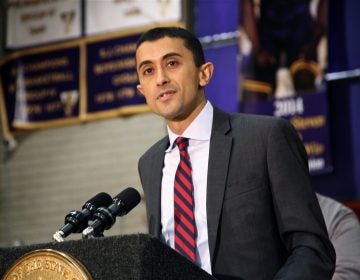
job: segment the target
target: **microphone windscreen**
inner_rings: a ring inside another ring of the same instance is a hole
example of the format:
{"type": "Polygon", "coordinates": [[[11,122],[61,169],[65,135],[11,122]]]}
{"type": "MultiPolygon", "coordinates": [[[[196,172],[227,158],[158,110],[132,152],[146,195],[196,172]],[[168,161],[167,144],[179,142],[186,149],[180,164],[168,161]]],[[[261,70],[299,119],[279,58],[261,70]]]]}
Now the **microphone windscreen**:
{"type": "Polygon", "coordinates": [[[133,209],[139,203],[141,199],[139,192],[135,189],[130,187],[124,190],[116,196],[115,195],[114,200],[119,200],[121,201],[125,211],[127,213],[133,209]]]}
{"type": "Polygon", "coordinates": [[[99,193],[92,198],[87,201],[84,206],[89,203],[96,207],[96,208],[101,207],[105,207],[109,206],[112,202],[112,197],[108,194],[104,192],[100,192],[102,193],[99,193]]]}

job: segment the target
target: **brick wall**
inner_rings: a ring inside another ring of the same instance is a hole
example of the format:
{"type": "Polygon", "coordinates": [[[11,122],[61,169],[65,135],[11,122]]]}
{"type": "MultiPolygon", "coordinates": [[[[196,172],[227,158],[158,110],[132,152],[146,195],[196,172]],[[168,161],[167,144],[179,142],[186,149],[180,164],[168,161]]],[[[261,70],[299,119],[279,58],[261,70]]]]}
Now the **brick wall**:
{"type": "MultiPolygon", "coordinates": [[[[80,210],[85,201],[102,191],[114,196],[127,187],[134,187],[142,192],[137,170],[137,161],[141,154],[153,143],[166,134],[164,121],[151,113],[147,113],[130,117],[87,123],[87,124],[50,129],[34,132],[20,138],[16,149],[9,154],[1,144],[0,181],[0,246],[7,246],[19,241],[26,244],[49,242],[54,232],[63,225],[65,215],[71,210],[75,209],[80,210]]],[[[114,227],[110,230],[105,232],[105,235],[112,235],[142,232],[146,232],[146,223],[144,201],[125,217],[118,218],[114,227]]],[[[73,234],[69,239],[78,239],[82,236],[73,234]]]]}

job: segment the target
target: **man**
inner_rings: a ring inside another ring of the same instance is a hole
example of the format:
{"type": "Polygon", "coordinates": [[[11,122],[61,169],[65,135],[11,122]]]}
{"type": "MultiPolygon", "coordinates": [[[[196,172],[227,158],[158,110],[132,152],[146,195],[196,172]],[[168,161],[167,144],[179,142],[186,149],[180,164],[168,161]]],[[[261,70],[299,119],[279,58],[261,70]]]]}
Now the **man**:
{"type": "Polygon", "coordinates": [[[336,251],[336,268],[332,280],[356,280],[360,279],[360,226],[358,218],[352,209],[351,209],[339,202],[323,195],[317,194],[319,202],[325,221],[330,239],[336,251]]]}
{"type": "Polygon", "coordinates": [[[190,32],[180,28],[159,28],[147,31],[138,41],[136,52],[136,65],[139,78],[138,90],[144,95],[149,106],[153,112],[165,118],[169,136],[162,139],[150,148],[139,160],[139,172],[145,195],[150,234],[154,235],[219,279],[331,279],[334,268],[334,250],[329,241],[319,205],[309,182],[306,153],[295,131],[285,120],[266,117],[228,114],[212,106],[206,99],[204,89],[211,79],[214,67],[212,63],[206,62],[200,42],[190,32]]]}

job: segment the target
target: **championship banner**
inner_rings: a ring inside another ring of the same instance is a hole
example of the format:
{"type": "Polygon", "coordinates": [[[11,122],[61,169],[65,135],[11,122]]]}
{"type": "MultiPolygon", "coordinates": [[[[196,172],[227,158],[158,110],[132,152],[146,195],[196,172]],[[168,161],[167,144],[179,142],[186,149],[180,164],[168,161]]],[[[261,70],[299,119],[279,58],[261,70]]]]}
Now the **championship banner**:
{"type": "Polygon", "coordinates": [[[330,154],[328,114],[327,109],[326,86],[324,79],[327,63],[326,9],[328,0],[280,1],[254,0],[253,1],[240,1],[240,37],[239,41],[240,51],[240,112],[279,116],[289,119],[293,125],[298,131],[304,143],[309,159],[309,169],[312,174],[332,171],[332,166],[330,154]]]}
{"type": "Polygon", "coordinates": [[[131,30],[131,31],[91,37],[57,45],[14,52],[0,63],[0,100],[1,118],[4,137],[10,139],[15,132],[39,129],[131,114],[149,111],[144,97],[137,92],[136,86],[138,82],[135,61],[135,50],[137,40],[144,30],[131,30]]]}
{"type": "Polygon", "coordinates": [[[86,51],[87,71],[86,75],[87,85],[86,119],[90,119],[102,117],[113,117],[125,113],[129,109],[133,112],[138,111],[144,111],[145,98],[137,91],[138,77],[136,72],[135,55],[136,43],[140,34],[135,35],[97,40],[90,42],[86,45],[86,51]]]}
{"type": "Polygon", "coordinates": [[[285,119],[289,120],[298,132],[307,152],[309,161],[309,169],[311,174],[317,174],[332,171],[332,167],[331,152],[329,140],[329,117],[327,105],[327,97],[325,91],[296,97],[280,98],[273,101],[265,101],[254,103],[245,103],[241,105],[241,111],[246,113],[267,115],[285,118],[285,119]]]}
{"type": "Polygon", "coordinates": [[[2,102],[1,110],[6,112],[6,122],[4,119],[2,125],[8,127],[9,131],[17,129],[34,129],[48,127],[56,123],[60,124],[73,123],[77,121],[79,115],[80,85],[79,81],[80,57],[80,47],[76,44],[57,48],[46,48],[36,51],[28,51],[21,53],[16,53],[7,59],[1,67],[0,93],[2,102]]]}
{"type": "Polygon", "coordinates": [[[81,0],[34,0],[30,1],[18,0],[7,0],[7,30],[6,47],[12,49],[33,46],[45,43],[50,43],[66,39],[77,38],[81,36],[81,0]]]}
{"type": "Polygon", "coordinates": [[[116,30],[125,30],[131,28],[164,23],[173,21],[178,22],[182,20],[182,7],[183,1],[179,0],[132,0],[128,1],[114,0],[91,0],[86,1],[85,10],[85,34],[88,35],[116,30]]]}

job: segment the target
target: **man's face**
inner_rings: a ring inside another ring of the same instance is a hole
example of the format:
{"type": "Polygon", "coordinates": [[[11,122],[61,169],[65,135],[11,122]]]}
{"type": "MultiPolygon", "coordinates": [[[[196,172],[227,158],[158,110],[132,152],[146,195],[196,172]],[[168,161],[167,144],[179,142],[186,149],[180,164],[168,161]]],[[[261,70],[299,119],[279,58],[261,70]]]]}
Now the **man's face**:
{"type": "Polygon", "coordinates": [[[186,119],[199,107],[205,103],[205,97],[203,92],[199,86],[205,86],[203,76],[201,68],[195,66],[194,58],[191,51],[186,48],[182,39],[176,38],[165,37],[154,41],[146,41],[139,46],[136,52],[136,65],[140,83],[137,88],[145,96],[147,103],[153,112],[163,117],[168,121],[182,121],[186,119]]]}

